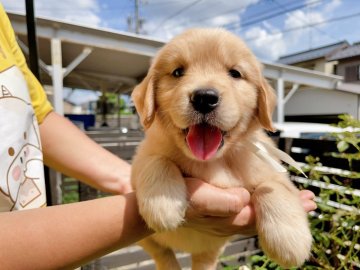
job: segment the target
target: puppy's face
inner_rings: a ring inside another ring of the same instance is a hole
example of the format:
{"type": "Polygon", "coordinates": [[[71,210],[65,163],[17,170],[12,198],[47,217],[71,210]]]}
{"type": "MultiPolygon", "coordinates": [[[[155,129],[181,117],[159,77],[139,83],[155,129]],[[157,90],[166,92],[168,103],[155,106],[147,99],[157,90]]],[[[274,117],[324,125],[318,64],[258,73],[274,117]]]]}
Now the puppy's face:
{"type": "Polygon", "coordinates": [[[223,30],[217,29],[192,29],[180,35],[165,45],[154,60],[147,76],[135,89],[132,96],[145,128],[149,128],[155,118],[162,124],[164,131],[174,138],[178,146],[190,157],[202,160],[207,160],[220,155],[246,132],[249,128],[260,124],[267,129],[272,129],[271,122],[271,114],[274,103],[274,94],[262,75],[260,65],[251,52],[239,38],[223,30]]]}

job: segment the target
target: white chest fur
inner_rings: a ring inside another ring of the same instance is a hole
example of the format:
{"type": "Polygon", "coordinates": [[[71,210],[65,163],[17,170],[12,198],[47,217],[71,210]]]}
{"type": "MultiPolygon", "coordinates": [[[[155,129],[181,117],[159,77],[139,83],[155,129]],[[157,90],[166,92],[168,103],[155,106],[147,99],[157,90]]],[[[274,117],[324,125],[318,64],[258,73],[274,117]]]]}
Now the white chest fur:
{"type": "Polygon", "coordinates": [[[225,188],[237,186],[244,186],[243,176],[239,170],[235,170],[228,165],[225,160],[216,160],[208,162],[190,162],[187,167],[180,166],[185,175],[201,179],[213,185],[218,187],[225,188]]]}

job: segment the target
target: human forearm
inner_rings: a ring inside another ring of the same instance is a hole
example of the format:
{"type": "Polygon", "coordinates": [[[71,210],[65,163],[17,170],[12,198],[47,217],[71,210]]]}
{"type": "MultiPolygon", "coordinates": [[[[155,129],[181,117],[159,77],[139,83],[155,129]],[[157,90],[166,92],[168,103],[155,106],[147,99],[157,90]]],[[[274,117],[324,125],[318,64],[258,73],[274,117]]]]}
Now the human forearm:
{"type": "Polygon", "coordinates": [[[147,228],[138,214],[135,195],[131,193],[124,196],[116,196],[73,204],[9,213],[0,213],[0,253],[1,269],[70,269],[79,265],[83,262],[136,242],[151,233],[147,228]]]}
{"type": "Polygon", "coordinates": [[[43,149],[45,163],[56,170],[70,176],[74,177],[102,190],[114,193],[125,193],[130,191],[130,173],[131,169],[129,164],[119,158],[106,150],[89,138],[69,121],[63,117],[53,112],[51,112],[40,126],[40,132],[43,149]]]}

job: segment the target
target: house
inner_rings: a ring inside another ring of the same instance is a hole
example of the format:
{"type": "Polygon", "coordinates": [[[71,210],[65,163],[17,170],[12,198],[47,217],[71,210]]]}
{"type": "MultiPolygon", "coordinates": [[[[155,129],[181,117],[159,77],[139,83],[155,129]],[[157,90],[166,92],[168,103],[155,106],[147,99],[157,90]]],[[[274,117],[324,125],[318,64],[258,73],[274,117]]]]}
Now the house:
{"type": "Polygon", "coordinates": [[[336,52],[330,55],[327,59],[328,63],[336,63],[336,69],[334,74],[340,75],[344,77],[344,81],[346,82],[358,84],[360,88],[360,42],[354,44],[336,52]]]}
{"type": "Polygon", "coordinates": [[[360,83],[359,79],[360,51],[360,44],[351,45],[345,41],[340,42],[317,48],[288,55],[282,56],[278,59],[278,63],[304,68],[324,73],[344,76],[344,83],[336,88],[338,89],[327,90],[304,86],[299,86],[296,92],[289,89],[285,89],[285,94],[291,93],[291,98],[286,99],[286,103],[284,108],[286,121],[327,123],[333,123],[337,121],[337,115],[346,113],[353,115],[356,119],[360,119],[360,83]]]}
{"type": "Polygon", "coordinates": [[[321,47],[284,56],[280,57],[277,62],[282,64],[291,65],[312,70],[323,72],[329,74],[334,74],[334,66],[336,66],[336,63],[330,62],[327,61],[327,58],[335,53],[336,53],[349,46],[349,43],[346,41],[342,41],[340,42],[321,47]]]}

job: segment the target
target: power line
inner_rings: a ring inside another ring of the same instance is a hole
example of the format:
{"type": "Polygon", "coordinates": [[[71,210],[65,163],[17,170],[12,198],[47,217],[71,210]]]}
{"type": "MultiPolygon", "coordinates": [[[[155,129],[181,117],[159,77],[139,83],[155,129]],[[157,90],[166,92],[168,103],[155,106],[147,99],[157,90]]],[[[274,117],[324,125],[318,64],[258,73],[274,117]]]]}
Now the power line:
{"type": "MultiPolygon", "coordinates": [[[[252,20],[250,20],[247,22],[242,23],[241,26],[238,26],[238,22],[225,25],[221,26],[228,29],[229,30],[235,30],[241,27],[242,28],[247,27],[254,24],[261,22],[268,19],[274,18],[283,14],[300,9],[301,9],[307,6],[307,4],[303,4],[296,6],[286,10],[288,11],[282,11],[278,12],[259,18],[252,20]]],[[[313,1],[309,4],[313,4],[324,1],[322,0],[316,0],[314,1],[313,1]]]]}
{"type": "MultiPolygon", "coordinates": [[[[189,22],[194,23],[201,22],[218,17],[219,16],[231,13],[235,13],[236,14],[241,12],[247,9],[248,7],[249,6],[244,6],[244,7],[237,9],[232,8],[221,13],[215,14],[217,15],[203,17],[203,18],[192,20],[187,20],[188,24],[189,22]]],[[[260,12],[261,13],[257,12],[259,13],[253,14],[250,16],[255,16],[267,14],[268,13],[260,12]]],[[[289,3],[288,1],[288,4],[298,3],[298,0],[294,0],[289,3]]],[[[265,1],[261,1],[260,3],[265,3],[265,1]]],[[[217,2],[220,3],[222,2],[217,2]]]]}
{"type": "MultiPolygon", "coordinates": [[[[355,17],[360,16],[360,12],[356,13],[343,16],[331,18],[330,19],[315,23],[309,24],[305,26],[302,26],[285,29],[282,31],[281,31],[274,33],[269,33],[269,35],[276,35],[290,32],[295,31],[300,29],[304,29],[309,27],[313,27],[315,26],[333,22],[338,21],[344,20],[355,17]]],[[[255,38],[251,38],[245,39],[247,38],[243,39],[247,41],[252,41],[257,39],[260,37],[253,37],[255,38]]]]}
{"type": "MultiPolygon", "coordinates": [[[[319,32],[326,35],[332,39],[338,41],[342,41],[339,39],[334,37],[328,33],[315,26],[313,28],[319,32]]],[[[281,4],[276,0],[272,0],[273,4],[274,3],[284,10],[287,11],[287,8],[282,4],[281,4]]],[[[297,19],[303,23],[307,23],[304,19],[299,16],[297,15],[299,14],[293,14],[293,16],[297,18],[297,19]]]]}
{"type": "MultiPolygon", "coordinates": [[[[229,10],[227,10],[222,13],[217,14],[213,16],[207,16],[199,19],[193,20],[189,19],[188,21],[187,19],[187,23],[192,22],[190,23],[202,22],[207,20],[212,19],[215,17],[216,17],[227,14],[232,13],[240,12],[246,9],[248,7],[243,7],[241,8],[233,10],[235,9],[233,8],[229,10]]],[[[219,3],[221,4],[221,2],[216,2],[219,3]]],[[[294,0],[297,1],[299,0],[294,0]]]]}
{"type": "Polygon", "coordinates": [[[229,10],[227,10],[222,13],[217,14],[214,16],[208,17],[204,17],[200,19],[194,20],[189,20],[189,22],[202,22],[213,18],[216,17],[227,14],[232,13],[240,12],[246,9],[248,7],[242,7],[242,8],[235,10],[233,8],[229,10]]]}
{"type": "MultiPolygon", "coordinates": [[[[244,10],[248,8],[248,6],[247,6],[237,9],[232,8],[221,13],[216,14],[215,17],[217,17],[223,15],[231,13],[238,13],[243,11],[244,10]]],[[[187,20],[187,22],[197,23],[198,22],[202,22],[207,20],[215,18],[214,17],[214,16],[207,16],[202,18],[193,20],[187,20]]],[[[256,16],[255,17],[269,13],[268,11],[264,12],[261,12],[251,15],[252,17],[256,16]]],[[[297,0],[293,0],[295,1],[291,1],[291,3],[296,3],[300,2],[297,0]]],[[[260,3],[264,3],[262,0],[260,3]]],[[[236,24],[235,22],[234,24],[236,24]]]]}
{"type": "Polygon", "coordinates": [[[151,3],[151,6],[161,5],[165,5],[177,3],[181,3],[193,1],[191,0],[174,0],[172,1],[161,1],[160,3],[160,1],[153,3],[151,3]]]}
{"type": "Polygon", "coordinates": [[[197,4],[203,0],[196,0],[194,1],[188,5],[187,5],[181,9],[167,17],[162,21],[159,24],[156,28],[154,28],[153,32],[155,32],[169,20],[177,16],[186,10],[197,4]]]}

